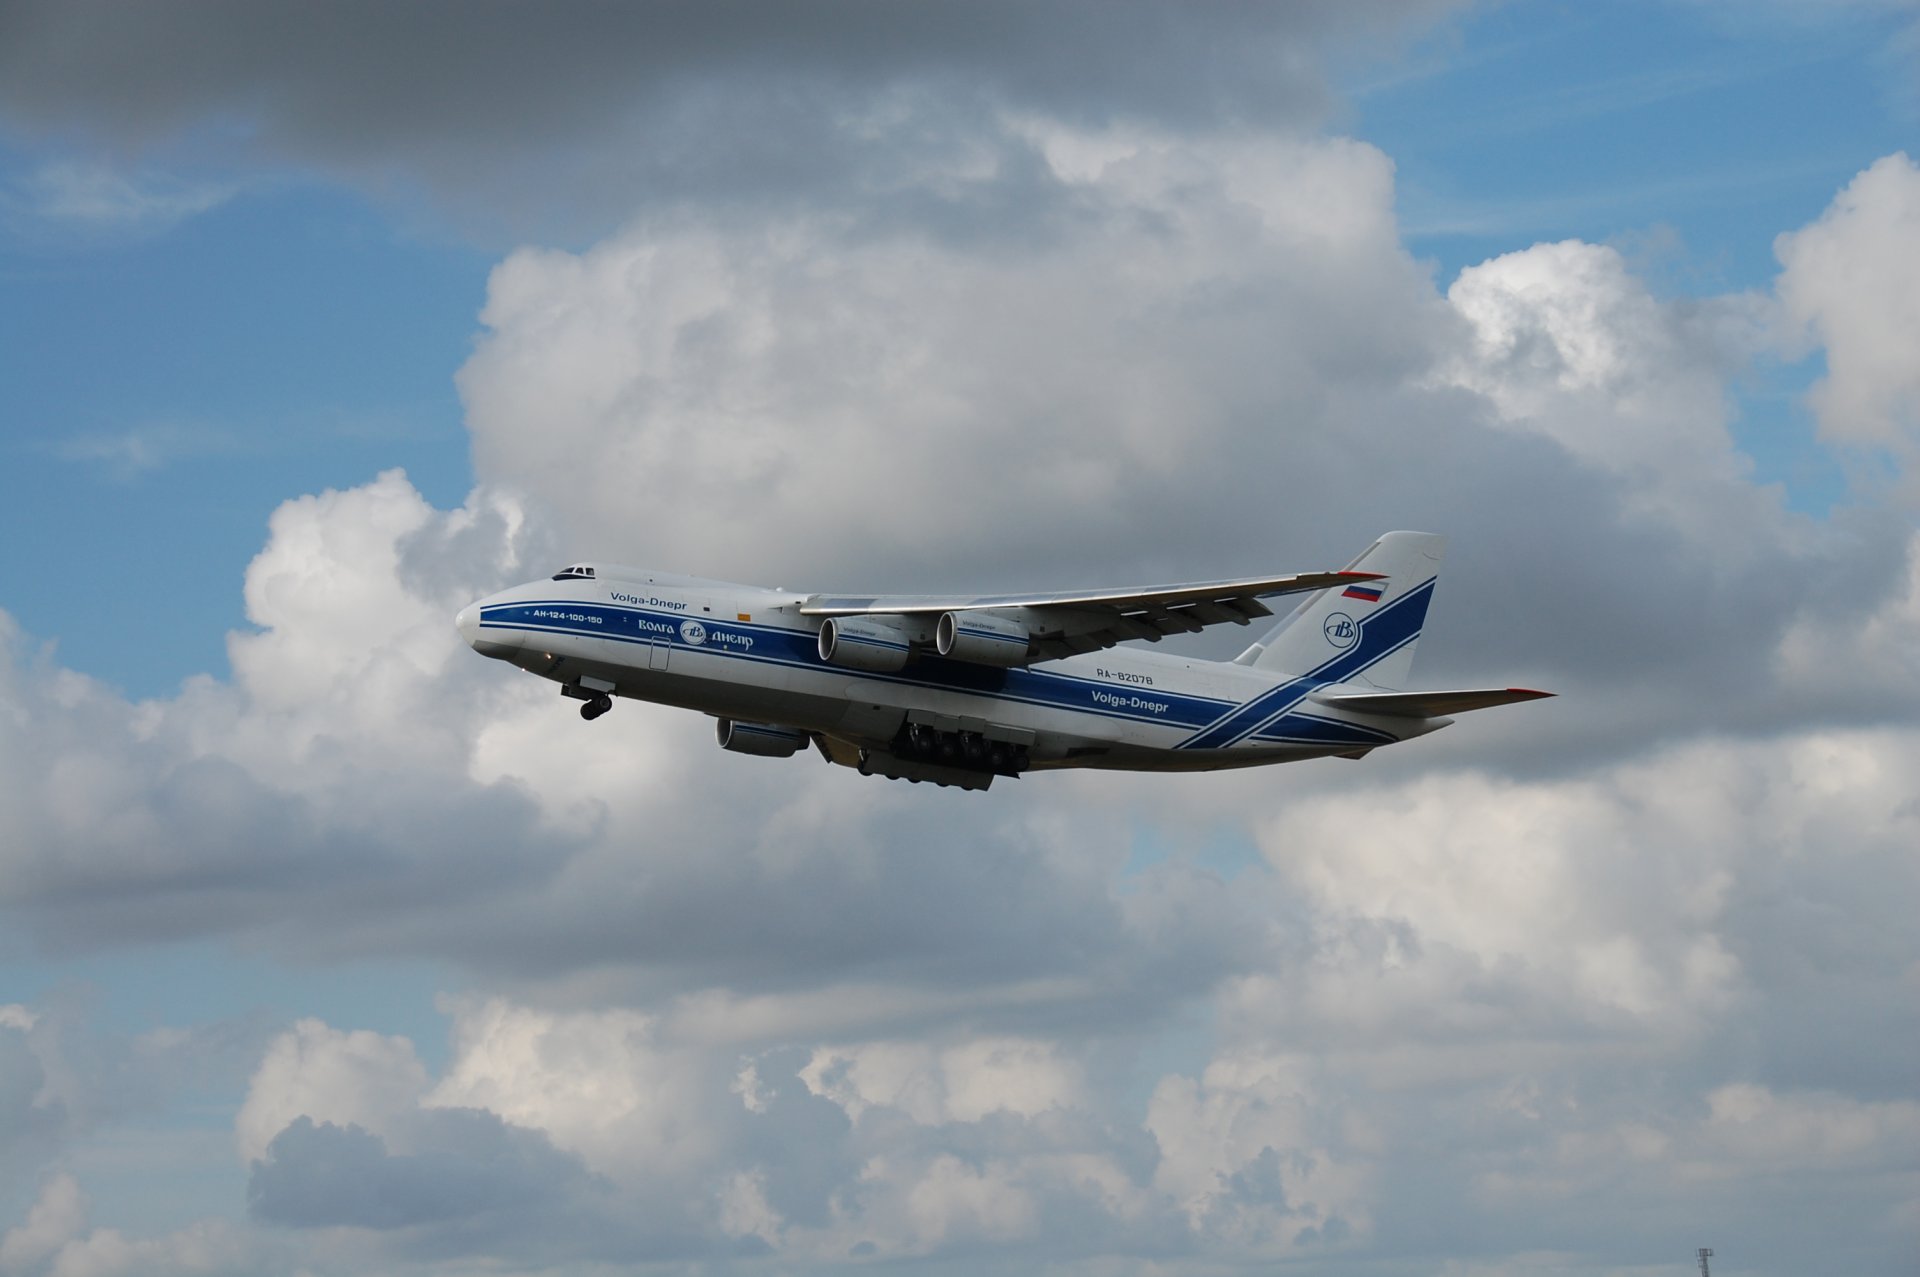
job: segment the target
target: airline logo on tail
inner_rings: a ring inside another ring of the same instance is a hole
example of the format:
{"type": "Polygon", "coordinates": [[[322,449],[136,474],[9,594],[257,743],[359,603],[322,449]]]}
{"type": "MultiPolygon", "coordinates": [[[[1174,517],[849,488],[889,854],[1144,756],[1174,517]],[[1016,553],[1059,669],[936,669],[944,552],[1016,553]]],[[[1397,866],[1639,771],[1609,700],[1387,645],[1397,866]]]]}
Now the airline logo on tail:
{"type": "Polygon", "coordinates": [[[1355,621],[1344,613],[1335,613],[1327,617],[1323,625],[1323,633],[1328,643],[1339,649],[1345,649],[1353,645],[1359,635],[1359,628],[1355,621]]]}

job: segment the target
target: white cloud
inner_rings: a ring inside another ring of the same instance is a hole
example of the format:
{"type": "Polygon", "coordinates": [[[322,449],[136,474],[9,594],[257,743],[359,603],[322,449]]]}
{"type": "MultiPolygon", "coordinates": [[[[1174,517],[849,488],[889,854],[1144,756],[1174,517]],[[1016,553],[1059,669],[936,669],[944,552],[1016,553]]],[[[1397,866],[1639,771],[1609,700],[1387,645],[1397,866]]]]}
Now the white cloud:
{"type": "Polygon", "coordinates": [[[1817,1166],[1833,1172],[1865,1168],[1898,1172],[1920,1154],[1920,1102],[1909,1100],[1866,1102],[1827,1093],[1780,1093],[1764,1086],[1745,1083],[1720,1087],[1707,1096],[1709,1114],[1704,1126],[1711,1155],[1718,1155],[1720,1175],[1739,1175],[1759,1166],[1798,1168],[1817,1166]]]}
{"type": "Polygon", "coordinates": [[[52,1257],[69,1242],[87,1230],[87,1204],[77,1182],[71,1175],[60,1174],[52,1177],[45,1183],[23,1223],[0,1236],[0,1273],[29,1273],[52,1257]]]}
{"type": "Polygon", "coordinates": [[[1747,489],[1752,463],[1736,449],[1727,427],[1730,411],[1728,373],[1761,347],[1764,320],[1761,299],[1743,296],[1679,302],[1657,301],[1614,248],[1568,241],[1534,246],[1463,270],[1447,292],[1448,301],[1471,328],[1470,343],[1442,367],[1438,380],[1484,395],[1503,427],[1549,437],[1585,463],[1627,480],[1623,494],[1628,501],[1684,528],[1691,540],[1736,548],[1768,514],[1769,497],[1747,489]],[[1721,531],[1730,502],[1751,507],[1731,538],[1721,531]]]}
{"type": "Polygon", "coordinates": [[[1084,1092],[1079,1067],[1062,1057],[1055,1044],[1028,1040],[995,1038],[968,1041],[939,1048],[920,1042],[875,1042],[816,1050],[799,1075],[811,1091],[833,1100],[857,1120],[868,1107],[880,1105],[896,1108],[921,1125],[976,1121],[996,1111],[1031,1116],[1076,1102],[1084,1092]]]}
{"type": "Polygon", "coordinates": [[[255,1074],[236,1119],[236,1138],[241,1159],[251,1162],[265,1157],[270,1142],[297,1118],[361,1127],[380,1135],[396,1132],[398,1119],[416,1106],[427,1089],[427,1074],[409,1041],[364,1030],[339,1031],[315,1019],[303,1019],[272,1043],[255,1074]]]}
{"type": "Polygon", "coordinates": [[[46,164],[19,185],[17,199],[32,216],[42,221],[94,231],[154,233],[217,207],[235,194],[231,185],[187,182],[163,176],[124,173],[98,163],[64,160],[46,164]]]}
{"type": "Polygon", "coordinates": [[[1339,1129],[1327,1125],[1308,1073],[1299,1060],[1280,1055],[1222,1055],[1209,1064],[1199,1081],[1179,1076],[1164,1077],[1154,1091],[1145,1122],[1161,1150],[1153,1184],[1176,1201],[1194,1229],[1211,1244],[1236,1255],[1281,1257],[1344,1249],[1347,1243],[1365,1240],[1370,1230],[1365,1163],[1327,1146],[1339,1129]]]}
{"type": "MultiPolygon", "coordinates": [[[[1037,1205],[1030,1194],[1001,1176],[1000,1167],[974,1167],[951,1155],[936,1158],[907,1190],[906,1212],[918,1246],[930,1249],[959,1238],[966,1240],[1008,1241],[1028,1236],[1037,1221],[1037,1205]]],[[[875,1179],[887,1179],[889,1169],[884,1163],[868,1167],[875,1179]]]]}
{"type": "Polygon", "coordinates": [[[1111,158],[1073,187],[1083,211],[1071,234],[988,253],[908,233],[872,235],[832,217],[796,217],[762,227],[646,222],[581,254],[524,249],[495,270],[483,319],[489,331],[459,377],[483,479],[530,492],[574,541],[609,555],[752,578],[874,570],[900,572],[925,561],[1012,561],[1013,544],[1083,554],[1104,538],[1123,554],[1156,538],[1197,539],[1157,512],[1218,499],[1240,469],[1284,470],[1288,436],[1332,428],[1320,412],[1282,405],[1289,391],[1402,370],[1442,307],[1393,234],[1390,164],[1361,143],[1252,142],[1203,148],[1139,137],[1106,141],[1111,158]]]}
{"type": "Polygon", "coordinates": [[[62,440],[53,450],[63,460],[99,465],[118,480],[129,480],[164,467],[183,457],[233,451],[239,442],[234,437],[209,427],[162,421],[114,433],[76,435],[62,440]]]}
{"type": "MultiPolygon", "coordinates": [[[[9,635],[0,691],[0,895],[25,935],[77,947],[238,934],[278,955],[403,954],[453,963],[473,992],[450,1003],[452,1059],[432,1075],[407,1040],[301,1020],[262,1053],[235,1125],[268,1224],[365,1231],[375,1260],[465,1255],[508,1243],[476,1222],[522,1193],[522,1244],[674,1258],[747,1236],[815,1265],[1045,1243],[1061,1256],[1312,1257],[1418,1241],[1425,1209],[1493,1228],[1523,1199],[1541,1211],[1516,1250],[1547,1250],[1562,1210],[1637,1206],[1604,1171],[1637,1167],[1687,1200],[1686,1130],[1710,1143],[1711,1180],[1756,1190],[1834,1175],[1884,1218],[1908,1200],[1881,1168],[1907,1147],[1910,1107],[1878,1058],[1911,1024],[1915,734],[1897,715],[1911,694],[1911,529],[1849,554],[1752,485],[1726,433],[1725,375],[1750,335],[1751,299],[1691,308],[1653,298],[1609,249],[1547,245],[1469,270],[1445,298],[1397,243],[1386,158],[1354,143],[1169,146],[1161,137],[1032,129],[1087,218],[1077,237],[992,251],[796,216],[758,227],[644,223],[583,254],[519,253],[495,275],[487,338],[464,373],[483,483],[460,511],[437,511],[398,473],[282,506],[245,581],[251,632],[232,639],[234,676],[135,706],[9,635]],[[489,587],[543,570],[552,545],[722,574],[933,574],[1212,560],[1217,572],[1268,563],[1259,540],[1336,544],[1399,504],[1466,530],[1458,610],[1435,621],[1442,661],[1550,651],[1574,708],[1536,749],[1474,719],[1404,760],[1228,778],[1035,777],[981,799],[891,787],[818,765],[720,757],[694,716],[632,706],[590,729],[548,688],[462,650],[450,614],[489,587]],[[1844,635],[1880,718],[1839,722],[1817,653],[1844,635]],[[1204,867],[1218,840],[1264,853],[1227,883],[1204,867]],[[383,1199],[480,1160],[500,1172],[383,1199]],[[1858,597],[1810,611],[1810,585],[1858,597]],[[1758,1142],[1770,1120],[1799,1141],[1758,1142]]],[[[31,1117],[50,1072],[32,1052],[5,1057],[5,1115],[31,1117]]],[[[127,1265],[138,1244],[103,1229],[71,1261],[127,1265]]],[[[0,1045],[24,1048],[38,1021],[7,1011],[0,1045]]]]}
{"type": "Polygon", "coordinates": [[[47,1271],[48,1277],[194,1277],[257,1272],[260,1261],[256,1248],[225,1220],[205,1220],[154,1238],[131,1237],[116,1229],[102,1228],[67,1243],[58,1251],[47,1271]]]}
{"type": "Polygon", "coordinates": [[[708,1165],[715,1137],[711,1115],[722,1080],[712,1074],[708,1058],[659,1044],[651,1017],[621,1010],[561,1014],[490,1000],[455,1006],[454,1062],[424,1100],[430,1107],[482,1107],[516,1124],[543,1130],[560,1148],[581,1154],[595,1169],[669,1175],[676,1169],[708,1165]]]}
{"type": "Polygon", "coordinates": [[[1852,180],[1814,224],[1779,236],[1774,248],[1783,268],[1777,287],[1787,322],[1806,333],[1824,352],[1828,371],[1811,394],[1823,436],[1839,443],[1889,449],[1910,465],[1920,451],[1920,363],[1913,358],[1914,338],[1920,331],[1920,170],[1904,152],[1882,158],[1852,180]]]}
{"type": "Polygon", "coordinates": [[[262,1256],[235,1228],[221,1220],[206,1220],[152,1239],[131,1237],[114,1228],[90,1228],[88,1199],[73,1176],[62,1173],[47,1179],[23,1223],[0,1236],[0,1272],[13,1277],[179,1277],[256,1272],[262,1256]]]}

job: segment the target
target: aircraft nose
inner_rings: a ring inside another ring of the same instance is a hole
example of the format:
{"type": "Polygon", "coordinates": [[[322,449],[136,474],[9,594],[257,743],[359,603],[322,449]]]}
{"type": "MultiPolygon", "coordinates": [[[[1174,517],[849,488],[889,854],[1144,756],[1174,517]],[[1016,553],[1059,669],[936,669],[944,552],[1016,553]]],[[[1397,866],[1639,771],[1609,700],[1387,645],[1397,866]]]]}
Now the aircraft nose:
{"type": "Polygon", "coordinates": [[[460,610],[455,617],[455,625],[464,641],[470,646],[478,646],[480,605],[476,602],[468,605],[460,610]]]}
{"type": "Polygon", "coordinates": [[[497,627],[482,631],[480,622],[483,605],[499,596],[489,596],[489,599],[478,600],[461,609],[454,618],[455,625],[461,636],[473,650],[484,656],[511,661],[516,657],[520,647],[519,639],[512,630],[497,627]]]}

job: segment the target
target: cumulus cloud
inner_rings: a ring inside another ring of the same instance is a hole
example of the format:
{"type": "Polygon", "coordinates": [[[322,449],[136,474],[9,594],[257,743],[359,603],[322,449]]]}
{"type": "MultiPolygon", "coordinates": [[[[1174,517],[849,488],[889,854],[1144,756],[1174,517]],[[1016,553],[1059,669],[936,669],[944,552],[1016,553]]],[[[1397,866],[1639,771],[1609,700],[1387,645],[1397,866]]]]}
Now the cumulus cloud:
{"type": "MultiPolygon", "coordinates": [[[[244,585],[251,630],[231,639],[233,676],[133,705],[8,630],[0,687],[0,899],[15,943],[78,950],[211,935],[290,959],[425,955],[462,973],[445,1067],[430,1068],[409,1040],[303,1019],[262,1047],[234,1130],[260,1227],[356,1237],[372,1267],[502,1253],[524,1264],[775,1254],[784,1262],[1048,1255],[1260,1263],[1461,1251],[1449,1230],[1513,1231],[1501,1255],[1564,1248],[1612,1261],[1589,1221],[1646,1209],[1664,1241],[1692,1206],[1720,1205],[1797,1257],[1823,1242],[1768,1223],[1794,1188],[1852,1194],[1857,1267],[1882,1270],[1911,1236],[1912,1103],[1891,1045],[1912,1038],[1915,708],[1912,529],[1875,511],[1820,526],[1755,486],[1730,434],[1726,378],[1761,345],[1769,298],[1656,299],[1611,249],[1569,242],[1498,257],[1440,289],[1398,241],[1388,158],[1362,143],[1178,136],[1033,113],[1008,119],[1074,217],[993,242],[803,209],[757,221],[651,217],[580,253],[523,249],[494,273],[481,342],[461,375],[481,485],[460,510],[436,510],[399,473],[282,505],[244,585]],[[797,586],[1013,586],[1335,565],[1388,525],[1449,530],[1456,553],[1421,660],[1449,677],[1539,679],[1578,712],[1475,720],[1389,759],[1228,778],[1037,777],[979,796],[921,793],[820,766],[719,756],[695,716],[631,705],[589,729],[545,686],[464,652],[449,617],[475,596],[581,553],[797,586]]],[[[0,1130],[32,1131],[58,1094],[37,1011],[0,1015],[0,1130]]],[[[82,1225],[56,1191],[11,1251],[43,1265],[57,1233],[110,1267],[143,1246],[82,1225]]],[[[1816,225],[1844,242],[1879,232],[1847,213],[1816,225]]]]}
{"type": "Polygon", "coordinates": [[[1677,304],[1659,302],[1613,248],[1567,240],[1511,253],[1462,271],[1447,293],[1450,304],[1471,327],[1471,343],[1444,365],[1441,379],[1484,396],[1504,428],[1542,434],[1594,468],[1628,479],[1624,496],[1687,532],[1688,539],[1729,553],[1752,552],[1751,531],[1772,515],[1770,494],[1746,488],[1752,463],[1734,447],[1729,431],[1728,375],[1759,349],[1764,312],[1759,298],[1735,297],[1677,304]],[[1730,519],[1734,500],[1750,506],[1730,519]]]}
{"type": "Polygon", "coordinates": [[[895,575],[931,562],[1012,563],[1015,553],[1087,563],[1102,543],[1126,548],[1172,539],[1162,554],[1231,544],[1219,507],[1275,512],[1262,533],[1278,543],[1291,528],[1274,481],[1326,458],[1344,424],[1311,400],[1403,380],[1445,309],[1394,236],[1390,164],[1373,148],[1345,142],[1196,146],[1167,137],[1122,135],[1115,155],[1075,186],[1082,205],[1073,233],[987,254],[911,232],[871,237],[837,219],[808,217],[734,230],[707,225],[641,226],[581,254],[523,250],[496,269],[482,317],[490,332],[459,376],[482,478],[533,493],[575,539],[616,547],[633,536],[635,512],[647,511],[648,554],[732,574],[865,570],[895,575]]]}
{"type": "Polygon", "coordinates": [[[130,1237],[118,1229],[91,1227],[88,1198],[73,1176],[62,1173],[48,1178],[22,1223],[0,1235],[0,1272],[13,1277],[143,1277],[217,1277],[258,1271],[261,1252],[224,1220],[206,1220],[164,1235],[148,1238],[130,1237]]]}
{"type": "Polygon", "coordinates": [[[296,1227],[347,1226],[379,1230],[485,1223],[484,1242],[496,1247],[523,1230],[546,1209],[581,1192],[589,1179],[578,1160],[559,1154],[541,1134],[507,1125],[496,1116],[476,1110],[449,1110],[419,1115],[411,1135],[420,1152],[390,1154],[386,1140],[356,1125],[342,1127],[300,1116],[274,1137],[263,1159],[255,1163],[249,1183],[250,1209],[259,1219],[296,1227]]]}
{"type": "Polygon", "coordinates": [[[1777,288],[1787,321],[1824,351],[1827,373],[1813,388],[1811,400],[1823,436],[1836,442],[1892,451],[1909,467],[1920,450],[1920,376],[1908,341],[1920,326],[1920,170],[1904,152],[1882,158],[1851,181],[1815,223],[1777,237],[1774,248],[1783,268],[1777,288]]]}
{"type": "Polygon", "coordinates": [[[1764,730],[1811,713],[1860,718],[1910,712],[1914,688],[1785,687],[1765,699],[1738,694],[1765,678],[1783,633],[1814,615],[1842,628],[1864,623],[1907,551],[1879,512],[1824,526],[1790,511],[1734,443],[1731,378],[1767,348],[1773,302],[1763,296],[1660,300],[1611,248],[1570,242],[1518,251],[1464,271],[1443,296],[1398,243],[1387,158],[1355,142],[1171,141],[1151,132],[1034,126],[1035,144],[1078,198],[1078,228],[987,255],[923,234],[860,235],[826,217],[775,218],[750,228],[645,222],[583,253],[523,250],[496,269],[483,318],[489,331],[459,376],[482,479],[519,493],[576,551],[771,584],[956,589],[1182,577],[1339,564],[1388,526],[1440,526],[1453,534],[1454,556],[1421,661],[1462,682],[1499,679],[1604,695],[1580,728],[1587,748],[1626,748],[1650,731],[1764,730]]]}
{"type": "Polygon", "coordinates": [[[55,1175],[45,1184],[23,1223],[0,1236],[0,1271],[11,1273],[32,1271],[54,1256],[65,1244],[86,1231],[87,1209],[84,1196],[73,1176],[55,1175]]]}
{"type": "Polygon", "coordinates": [[[241,1157],[252,1162],[267,1156],[271,1142],[297,1117],[334,1129],[345,1127],[376,1133],[386,1133],[396,1116],[414,1108],[426,1086],[426,1073],[408,1041],[366,1031],[338,1032],[315,1020],[303,1020],[273,1041],[255,1074],[235,1123],[241,1157]]]}

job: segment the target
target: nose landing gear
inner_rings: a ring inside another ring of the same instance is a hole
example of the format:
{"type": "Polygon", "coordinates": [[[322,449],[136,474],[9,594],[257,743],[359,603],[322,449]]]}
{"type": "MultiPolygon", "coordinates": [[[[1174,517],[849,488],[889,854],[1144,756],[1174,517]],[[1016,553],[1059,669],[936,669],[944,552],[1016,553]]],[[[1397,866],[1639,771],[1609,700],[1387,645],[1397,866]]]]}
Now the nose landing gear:
{"type": "Polygon", "coordinates": [[[591,721],[607,713],[612,707],[611,693],[614,689],[612,684],[599,679],[583,678],[561,685],[561,694],[565,697],[583,702],[580,711],[582,719],[591,721]]]}

